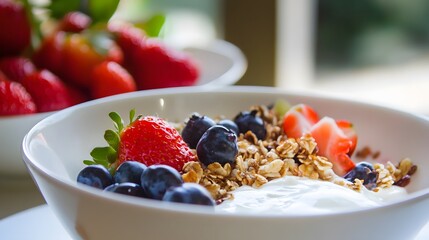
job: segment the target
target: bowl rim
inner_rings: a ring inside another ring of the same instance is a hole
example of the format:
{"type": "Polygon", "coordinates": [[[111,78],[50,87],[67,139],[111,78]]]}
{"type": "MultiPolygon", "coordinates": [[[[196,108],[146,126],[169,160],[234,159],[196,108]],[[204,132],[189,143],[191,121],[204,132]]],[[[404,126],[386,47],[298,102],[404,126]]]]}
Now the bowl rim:
{"type": "Polygon", "coordinates": [[[30,131],[24,137],[21,147],[23,160],[28,168],[32,168],[45,178],[48,178],[53,184],[60,185],[77,194],[83,194],[98,198],[104,201],[108,201],[126,205],[130,204],[136,206],[177,213],[202,215],[210,217],[246,218],[269,219],[295,219],[312,217],[313,218],[326,218],[357,213],[365,213],[373,211],[381,211],[421,201],[429,197],[429,188],[422,189],[412,193],[398,200],[393,200],[380,206],[336,211],[325,213],[307,213],[285,214],[263,213],[231,213],[217,212],[212,209],[207,207],[187,204],[165,202],[149,199],[144,199],[112,193],[106,193],[101,190],[80,184],[57,174],[49,170],[34,160],[30,153],[29,145],[31,138],[39,129],[53,121],[60,119],[72,113],[78,109],[90,107],[102,103],[113,101],[121,101],[129,99],[144,97],[157,96],[178,95],[186,93],[192,94],[211,93],[255,93],[268,94],[272,93],[303,97],[308,98],[316,98],[357,104],[372,108],[377,108],[395,112],[397,114],[404,114],[421,121],[429,123],[429,119],[421,114],[413,113],[383,105],[364,102],[339,96],[332,96],[327,94],[302,90],[287,90],[274,87],[246,86],[230,86],[222,88],[210,88],[203,86],[194,86],[190,87],[184,87],[160,89],[149,90],[141,92],[126,93],[85,102],[57,112],[45,118],[32,127],[30,131]]]}

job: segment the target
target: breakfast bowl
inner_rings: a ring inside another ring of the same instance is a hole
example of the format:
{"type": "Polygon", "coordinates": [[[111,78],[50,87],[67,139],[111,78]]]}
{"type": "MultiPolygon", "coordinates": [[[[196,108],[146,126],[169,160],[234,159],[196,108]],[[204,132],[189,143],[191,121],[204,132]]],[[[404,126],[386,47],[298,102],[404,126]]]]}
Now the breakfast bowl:
{"type": "Polygon", "coordinates": [[[429,119],[386,107],[323,95],[317,95],[304,92],[291,92],[268,87],[232,87],[209,89],[202,87],[189,87],[154,90],[124,94],[91,101],[55,113],[36,124],[24,138],[22,146],[24,162],[48,204],[72,238],[83,239],[247,239],[360,239],[365,235],[372,239],[413,239],[429,219],[429,177],[426,173],[429,169],[425,146],[429,139],[429,119]],[[369,146],[378,152],[377,161],[391,160],[395,162],[403,158],[410,158],[418,168],[406,188],[407,194],[376,206],[341,209],[330,212],[295,211],[287,212],[259,211],[218,211],[219,204],[213,207],[161,201],[106,192],[77,182],[77,176],[85,166],[83,160],[91,158],[89,154],[94,147],[104,145],[103,132],[113,127],[108,115],[111,111],[127,117],[131,108],[138,113],[160,117],[172,122],[182,122],[195,112],[209,116],[224,116],[230,118],[254,105],[270,106],[280,99],[286,100],[290,105],[303,103],[313,107],[320,116],[330,116],[337,119],[347,119],[353,122],[359,137],[357,149],[369,146]]]}
{"type": "MultiPolygon", "coordinates": [[[[200,75],[195,85],[207,88],[216,88],[235,84],[244,74],[247,68],[247,62],[245,56],[238,47],[228,42],[221,40],[214,40],[200,46],[188,46],[182,49],[193,58],[200,68],[200,75]]],[[[0,176],[12,176],[17,177],[28,176],[25,166],[21,160],[20,148],[22,140],[25,134],[39,121],[54,112],[46,112],[44,113],[39,113],[14,116],[0,116],[0,135],[3,136],[0,141],[0,176]]]]}

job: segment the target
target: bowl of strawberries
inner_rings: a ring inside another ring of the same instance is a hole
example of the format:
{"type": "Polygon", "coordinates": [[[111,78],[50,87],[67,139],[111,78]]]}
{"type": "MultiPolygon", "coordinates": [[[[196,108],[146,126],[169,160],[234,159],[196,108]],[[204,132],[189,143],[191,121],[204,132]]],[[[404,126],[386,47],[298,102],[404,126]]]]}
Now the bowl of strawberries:
{"type": "Polygon", "coordinates": [[[24,138],[22,148],[24,161],[50,208],[73,239],[139,238],[158,239],[235,239],[284,238],[285,234],[292,239],[344,239],[362,239],[356,228],[370,232],[372,238],[413,239],[428,222],[429,185],[428,176],[429,164],[424,143],[429,142],[429,120],[425,117],[386,107],[323,95],[301,92],[293,92],[265,87],[233,86],[217,89],[192,86],[188,87],[159,89],[123,94],[86,102],[55,113],[35,125],[24,138]]]}
{"type": "Polygon", "coordinates": [[[100,9],[92,5],[77,9],[70,7],[69,1],[57,0],[46,6],[34,6],[27,2],[5,0],[0,2],[0,47],[0,134],[8,137],[2,139],[0,150],[0,174],[25,175],[26,171],[20,159],[20,143],[25,133],[37,122],[54,112],[88,101],[114,95],[151,89],[201,85],[208,87],[218,87],[235,84],[244,73],[247,67],[245,57],[237,47],[225,41],[217,40],[198,47],[192,46],[180,49],[167,45],[157,35],[162,27],[162,22],[147,20],[142,23],[133,23],[110,18],[117,8],[118,1],[110,1],[112,6],[100,9]],[[50,15],[38,16],[35,9],[47,9],[50,15]]]}

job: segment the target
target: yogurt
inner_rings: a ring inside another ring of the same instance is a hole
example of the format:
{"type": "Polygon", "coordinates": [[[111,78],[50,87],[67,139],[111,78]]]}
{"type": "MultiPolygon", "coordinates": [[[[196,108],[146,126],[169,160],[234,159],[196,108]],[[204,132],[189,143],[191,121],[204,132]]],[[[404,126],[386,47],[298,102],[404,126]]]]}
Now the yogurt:
{"type": "Polygon", "coordinates": [[[216,212],[237,213],[246,213],[287,214],[330,213],[334,212],[379,206],[391,200],[406,196],[407,192],[404,188],[393,186],[376,192],[370,191],[365,188],[358,192],[331,182],[293,176],[288,176],[270,181],[259,188],[255,188],[248,186],[242,186],[233,191],[234,199],[225,201],[216,207],[216,212]]]}

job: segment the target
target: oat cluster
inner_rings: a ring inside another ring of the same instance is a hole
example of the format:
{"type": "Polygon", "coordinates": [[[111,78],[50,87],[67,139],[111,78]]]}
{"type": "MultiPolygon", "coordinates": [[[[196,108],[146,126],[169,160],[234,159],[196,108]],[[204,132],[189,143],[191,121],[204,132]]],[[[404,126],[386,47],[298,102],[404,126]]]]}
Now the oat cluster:
{"type": "MultiPolygon", "coordinates": [[[[318,155],[317,145],[313,137],[309,133],[298,139],[288,138],[283,134],[279,117],[271,110],[264,106],[256,106],[251,109],[258,109],[258,114],[266,122],[267,136],[265,140],[258,140],[252,132],[239,135],[237,141],[239,152],[233,165],[229,164],[222,165],[218,163],[213,163],[207,166],[202,165],[199,161],[195,161],[189,162],[183,166],[182,176],[185,182],[191,182],[198,183],[205,187],[217,201],[221,202],[224,200],[233,198],[232,191],[243,185],[247,185],[257,188],[274,179],[280,178],[288,175],[293,176],[305,177],[317,180],[330,181],[357,191],[360,191],[363,187],[363,181],[356,179],[354,183],[349,182],[344,179],[337,176],[332,169],[332,163],[325,157],[318,155]]],[[[416,168],[409,159],[404,159],[396,166],[389,162],[385,166],[381,164],[375,164],[375,170],[378,175],[375,191],[377,191],[381,188],[387,188],[402,181],[406,181],[416,168]]]]}

